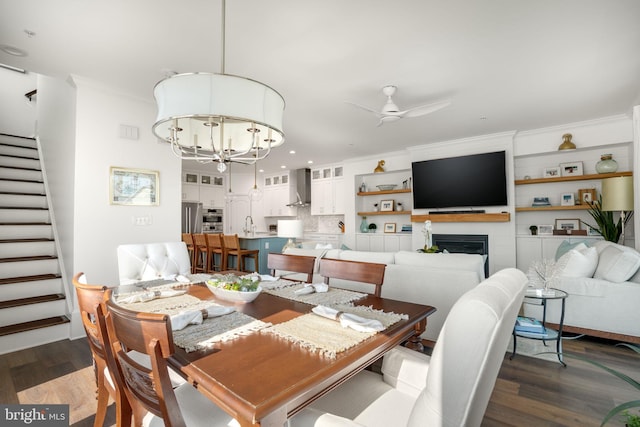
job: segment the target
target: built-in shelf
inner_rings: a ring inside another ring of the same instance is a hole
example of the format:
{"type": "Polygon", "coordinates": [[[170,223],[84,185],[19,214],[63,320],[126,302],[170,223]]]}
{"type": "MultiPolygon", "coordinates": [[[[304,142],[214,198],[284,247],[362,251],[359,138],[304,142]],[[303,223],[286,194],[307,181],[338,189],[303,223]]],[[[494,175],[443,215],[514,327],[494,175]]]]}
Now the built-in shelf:
{"type": "Polygon", "coordinates": [[[412,213],[409,211],[373,211],[371,212],[358,212],[359,217],[360,216],[366,216],[385,215],[409,215],[412,213]]]}
{"type": "Polygon", "coordinates": [[[559,182],[576,181],[591,180],[598,180],[615,177],[632,176],[632,171],[624,171],[622,172],[600,174],[579,175],[573,176],[567,176],[548,178],[544,178],[524,179],[515,181],[515,185],[538,184],[550,183],[559,182]]]}
{"type": "Polygon", "coordinates": [[[433,222],[510,222],[510,213],[506,212],[502,212],[500,213],[491,213],[475,214],[471,213],[455,214],[417,215],[411,215],[411,222],[423,222],[429,220],[433,222]]]}
{"type": "Polygon", "coordinates": [[[553,211],[576,210],[588,210],[589,206],[585,204],[581,205],[567,206],[539,206],[535,207],[531,206],[527,207],[516,207],[516,212],[522,212],[545,211],[553,211]]]}
{"type": "Polygon", "coordinates": [[[369,196],[380,195],[391,194],[406,193],[410,193],[412,189],[394,189],[394,190],[372,191],[362,192],[358,192],[357,195],[360,196],[369,196]]]}

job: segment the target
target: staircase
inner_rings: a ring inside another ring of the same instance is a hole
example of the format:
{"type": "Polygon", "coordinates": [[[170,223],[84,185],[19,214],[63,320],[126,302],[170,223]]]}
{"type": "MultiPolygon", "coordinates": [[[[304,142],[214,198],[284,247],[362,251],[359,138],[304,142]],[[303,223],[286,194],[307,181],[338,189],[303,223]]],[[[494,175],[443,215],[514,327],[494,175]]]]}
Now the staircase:
{"type": "Polygon", "coordinates": [[[53,230],[37,146],[35,139],[0,134],[0,354],[68,338],[70,322],[53,230]]]}

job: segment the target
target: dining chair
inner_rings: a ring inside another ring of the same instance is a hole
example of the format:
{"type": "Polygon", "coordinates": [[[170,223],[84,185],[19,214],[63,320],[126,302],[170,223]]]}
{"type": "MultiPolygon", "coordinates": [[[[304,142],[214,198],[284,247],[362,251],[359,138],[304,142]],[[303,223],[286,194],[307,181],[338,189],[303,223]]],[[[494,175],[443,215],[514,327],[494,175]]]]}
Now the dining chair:
{"type": "Polygon", "coordinates": [[[116,391],[113,386],[113,380],[105,378],[109,373],[107,367],[104,345],[100,335],[96,321],[96,308],[104,302],[105,298],[109,298],[110,290],[105,286],[87,284],[86,276],[82,271],[73,276],[72,281],[75,288],[78,302],[78,306],[82,322],[93,358],[97,389],[96,393],[97,407],[94,422],[94,427],[103,426],[110,397],[116,402],[116,407],[119,403],[116,397],[116,391]]]}
{"type": "Polygon", "coordinates": [[[211,255],[209,251],[208,246],[206,235],[202,233],[193,234],[193,236],[195,251],[195,260],[193,269],[194,273],[207,273],[208,267],[210,263],[210,257],[211,255]]]}
{"type": "Polygon", "coordinates": [[[211,273],[222,270],[223,261],[225,249],[223,239],[221,233],[209,233],[205,235],[207,243],[207,248],[209,261],[207,264],[207,272],[211,273]],[[219,256],[220,263],[216,263],[216,255],[220,255],[219,256]]]}
{"type": "MultiPolygon", "coordinates": [[[[197,427],[201,426],[218,427],[239,426],[234,419],[208,399],[191,384],[186,383],[174,389],[169,378],[168,358],[175,352],[170,318],[167,314],[135,312],[119,306],[109,299],[106,303],[106,313],[103,306],[98,307],[98,322],[108,344],[105,352],[109,366],[115,372],[114,377],[117,384],[124,390],[131,408],[134,426],[184,426],[197,427]],[[151,368],[138,364],[124,349],[136,351],[148,355],[151,362],[151,368]]],[[[117,420],[119,426],[127,426],[125,417],[117,420]]]]}
{"type": "Polygon", "coordinates": [[[148,281],[161,279],[174,280],[178,275],[187,276],[192,272],[192,265],[186,244],[182,241],[171,241],[169,242],[128,244],[119,245],[117,249],[118,271],[120,285],[127,285],[143,281],[148,281]]]}
{"type": "Polygon", "coordinates": [[[330,279],[339,279],[371,284],[375,286],[374,296],[381,297],[381,290],[384,279],[386,264],[346,260],[342,260],[327,258],[321,258],[319,265],[319,274],[324,277],[324,282],[330,285],[330,279]]]}
{"type": "Polygon", "coordinates": [[[276,253],[268,253],[267,264],[268,269],[270,269],[272,276],[276,276],[276,270],[279,270],[281,279],[303,281],[307,283],[311,283],[313,279],[315,260],[315,256],[307,256],[276,253]],[[292,278],[286,276],[293,272],[294,273],[302,273],[306,274],[306,279],[299,280],[292,278]]]}
{"type": "Polygon", "coordinates": [[[195,247],[192,234],[190,233],[182,233],[182,241],[186,244],[190,259],[191,263],[191,273],[195,273],[194,269],[195,267],[195,247]]]}
{"type": "Polygon", "coordinates": [[[505,354],[518,312],[523,302],[527,279],[523,272],[510,267],[498,272],[461,296],[451,309],[430,356],[402,347],[395,347],[383,357],[382,375],[364,370],[290,419],[290,427],[363,427],[408,426],[476,427],[481,425],[500,368],[505,358],[505,354]]]}
{"type": "Polygon", "coordinates": [[[236,269],[240,271],[245,271],[245,258],[250,257],[254,259],[254,271],[259,272],[259,263],[258,258],[259,254],[259,250],[255,249],[244,249],[240,248],[239,238],[237,234],[230,235],[226,234],[223,234],[223,243],[225,250],[223,265],[223,270],[229,269],[229,256],[236,257],[236,269]]]}

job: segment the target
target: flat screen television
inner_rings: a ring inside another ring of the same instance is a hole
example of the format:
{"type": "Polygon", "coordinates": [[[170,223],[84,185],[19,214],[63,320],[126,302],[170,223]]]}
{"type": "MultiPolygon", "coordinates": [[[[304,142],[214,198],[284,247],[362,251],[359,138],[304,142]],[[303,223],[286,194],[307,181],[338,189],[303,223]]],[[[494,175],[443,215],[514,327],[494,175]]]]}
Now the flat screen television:
{"type": "Polygon", "coordinates": [[[413,199],[414,209],[433,208],[469,208],[507,205],[507,187],[505,161],[505,151],[494,152],[422,161],[412,163],[413,199]]]}

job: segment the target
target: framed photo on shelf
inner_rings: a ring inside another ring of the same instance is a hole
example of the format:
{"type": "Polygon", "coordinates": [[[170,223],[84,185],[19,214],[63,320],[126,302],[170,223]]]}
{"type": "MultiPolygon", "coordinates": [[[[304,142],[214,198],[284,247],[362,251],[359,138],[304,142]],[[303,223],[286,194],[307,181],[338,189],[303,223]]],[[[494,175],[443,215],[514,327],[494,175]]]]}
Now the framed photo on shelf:
{"type": "Polygon", "coordinates": [[[579,197],[578,202],[581,204],[588,204],[594,202],[597,198],[595,189],[580,189],[578,190],[579,194],[579,197]]]}
{"type": "Polygon", "coordinates": [[[576,176],[583,175],[583,162],[579,161],[577,162],[572,162],[562,163],[559,165],[561,170],[561,176],[565,177],[568,176],[576,176]]]}
{"type": "Polygon", "coordinates": [[[151,170],[120,168],[121,167],[110,167],[110,178],[109,199],[111,204],[116,205],[158,206],[159,202],[158,186],[159,182],[159,172],[151,170]]]}
{"type": "Polygon", "coordinates": [[[396,231],[396,224],[394,223],[385,223],[384,226],[384,233],[395,233],[396,231]]]}
{"type": "Polygon", "coordinates": [[[561,171],[560,167],[545,167],[543,171],[543,178],[553,178],[560,177],[561,175],[561,171]]]}
{"type": "Polygon", "coordinates": [[[551,225],[538,225],[538,235],[553,235],[553,226],[551,225]]]}
{"type": "Polygon", "coordinates": [[[394,211],[394,200],[381,200],[380,203],[380,210],[381,212],[385,212],[394,211]]]}
{"type": "Polygon", "coordinates": [[[558,230],[572,231],[576,230],[580,230],[580,220],[578,219],[556,219],[555,222],[555,229],[558,230]]]}
{"type": "Polygon", "coordinates": [[[575,204],[575,198],[573,193],[563,193],[561,196],[561,206],[574,206],[575,204]]]}

